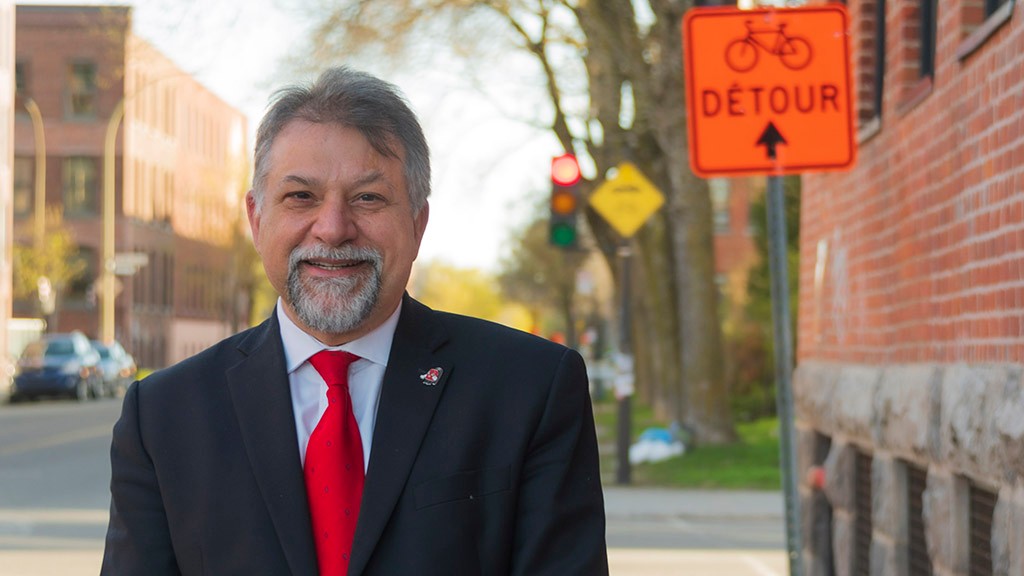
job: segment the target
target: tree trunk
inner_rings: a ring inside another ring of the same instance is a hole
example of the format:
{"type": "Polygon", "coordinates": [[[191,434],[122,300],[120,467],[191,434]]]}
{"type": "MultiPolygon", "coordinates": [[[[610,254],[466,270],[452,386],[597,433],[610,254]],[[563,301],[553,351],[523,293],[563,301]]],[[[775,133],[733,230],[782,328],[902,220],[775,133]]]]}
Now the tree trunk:
{"type": "Polygon", "coordinates": [[[682,388],[684,392],[678,410],[698,443],[721,443],[735,441],[735,435],[727,388],[724,378],[724,359],[715,272],[712,213],[707,183],[691,173],[686,163],[688,153],[682,60],[673,48],[681,46],[680,21],[688,3],[676,2],[654,2],[658,23],[652,32],[665,50],[654,64],[651,76],[654,114],[661,120],[655,126],[656,137],[667,160],[671,192],[667,196],[668,221],[676,224],[669,227],[681,334],[682,388]]]}
{"type": "Polygon", "coordinates": [[[683,415],[678,409],[682,383],[680,358],[677,352],[680,348],[678,318],[672,284],[674,275],[666,272],[672,269],[667,248],[668,236],[664,218],[659,214],[652,218],[638,237],[639,250],[636,257],[638,270],[637,279],[640,283],[634,294],[639,295],[633,306],[644,311],[643,317],[634,322],[634,333],[645,334],[643,362],[638,362],[638,369],[645,366],[653,387],[649,400],[656,417],[663,420],[683,422],[683,415]]]}

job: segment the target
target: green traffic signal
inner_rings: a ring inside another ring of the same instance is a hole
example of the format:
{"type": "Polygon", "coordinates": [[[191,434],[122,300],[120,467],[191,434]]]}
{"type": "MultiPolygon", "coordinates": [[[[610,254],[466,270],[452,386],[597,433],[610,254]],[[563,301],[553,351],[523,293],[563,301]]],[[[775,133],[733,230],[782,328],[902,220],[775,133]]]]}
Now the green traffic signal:
{"type": "Polygon", "coordinates": [[[550,244],[557,247],[573,247],[576,243],[576,230],[574,226],[568,223],[562,222],[552,224],[550,231],[550,244]]]}

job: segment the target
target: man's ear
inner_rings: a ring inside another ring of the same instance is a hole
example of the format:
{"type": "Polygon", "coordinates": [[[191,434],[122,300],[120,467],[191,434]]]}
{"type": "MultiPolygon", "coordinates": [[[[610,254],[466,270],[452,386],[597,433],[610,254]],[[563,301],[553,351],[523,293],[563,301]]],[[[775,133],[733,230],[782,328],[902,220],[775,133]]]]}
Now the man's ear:
{"type": "Polygon", "coordinates": [[[259,242],[258,242],[261,217],[257,206],[257,202],[253,190],[249,190],[245,197],[245,201],[248,221],[252,235],[253,241],[256,246],[258,251],[259,242]]]}
{"type": "Polygon", "coordinates": [[[414,218],[414,232],[417,246],[417,250],[422,240],[429,217],[429,202],[425,202],[423,206],[414,218]]]}

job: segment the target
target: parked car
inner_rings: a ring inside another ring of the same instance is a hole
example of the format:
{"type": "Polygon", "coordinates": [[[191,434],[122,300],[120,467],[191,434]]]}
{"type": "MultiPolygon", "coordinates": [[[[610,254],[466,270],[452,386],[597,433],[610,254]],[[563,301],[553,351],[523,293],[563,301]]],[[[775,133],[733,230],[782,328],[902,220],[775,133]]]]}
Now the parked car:
{"type": "Polygon", "coordinates": [[[104,388],[107,395],[114,396],[122,394],[134,379],[137,372],[137,367],[133,356],[128,353],[118,341],[114,341],[108,346],[97,340],[93,340],[92,344],[100,356],[100,364],[103,374],[104,388]]]}
{"type": "Polygon", "coordinates": [[[76,332],[48,334],[28,344],[17,362],[11,396],[12,401],[43,396],[67,396],[83,401],[101,396],[103,389],[103,382],[99,355],[85,335],[76,332]]]}
{"type": "Polygon", "coordinates": [[[0,401],[9,402],[11,397],[11,393],[13,388],[13,380],[16,361],[12,356],[2,355],[0,358],[0,401]]]}

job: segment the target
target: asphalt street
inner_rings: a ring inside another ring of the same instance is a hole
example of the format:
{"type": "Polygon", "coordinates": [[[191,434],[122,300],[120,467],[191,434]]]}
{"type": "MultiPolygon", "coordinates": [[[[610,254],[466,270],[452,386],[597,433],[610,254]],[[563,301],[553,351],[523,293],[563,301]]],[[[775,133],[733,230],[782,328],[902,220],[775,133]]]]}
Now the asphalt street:
{"type": "MultiPolygon", "coordinates": [[[[111,428],[119,413],[120,401],[108,399],[80,404],[63,400],[0,406],[0,576],[91,576],[98,573],[109,504],[109,445],[111,428]]],[[[782,496],[776,492],[730,492],[645,489],[612,486],[606,488],[607,534],[613,576],[711,575],[720,576],[782,576],[787,574],[782,496]]]]}

